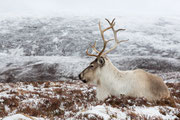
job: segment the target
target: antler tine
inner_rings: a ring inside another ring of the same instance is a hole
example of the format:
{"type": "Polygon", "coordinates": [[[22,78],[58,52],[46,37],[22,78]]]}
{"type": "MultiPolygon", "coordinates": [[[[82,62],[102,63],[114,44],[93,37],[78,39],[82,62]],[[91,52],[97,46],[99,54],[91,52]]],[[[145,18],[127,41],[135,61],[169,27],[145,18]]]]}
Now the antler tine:
{"type": "Polygon", "coordinates": [[[112,21],[111,23],[106,17],[105,19],[111,26],[114,22],[114,26],[113,24],[114,27],[115,23],[114,20],[115,22],[115,17],[112,21]]]}
{"type": "Polygon", "coordinates": [[[125,30],[126,29],[120,29],[116,30],[114,29],[115,21],[114,23],[115,19],[115,17],[112,21],[111,23],[107,18],[106,20],[109,24],[110,25],[114,35],[115,44],[112,48],[102,54],[105,55],[115,49],[120,42],[124,42],[129,40],[124,40],[118,41],[117,36],[117,32],[125,30]]]}
{"type": "Polygon", "coordinates": [[[95,52],[99,54],[100,53],[96,48],[96,42],[95,40],[94,45],[90,45],[95,52]]]}
{"type": "Polygon", "coordinates": [[[98,55],[92,54],[91,55],[88,51],[89,47],[86,51],[86,54],[89,56],[93,56],[98,57],[98,55]]]}
{"type": "MultiPolygon", "coordinates": [[[[96,48],[96,40],[93,45],[90,45],[91,47],[95,52],[99,54],[100,53],[96,48]]],[[[88,51],[89,47],[86,51],[86,54],[89,56],[93,56],[98,57],[98,55],[92,54],[91,55],[88,51]]]]}
{"type": "Polygon", "coordinates": [[[98,57],[100,57],[104,51],[108,42],[112,40],[112,39],[106,41],[104,37],[104,32],[107,31],[107,30],[112,28],[112,26],[109,27],[103,30],[102,30],[100,22],[99,23],[99,28],[101,35],[102,39],[104,43],[103,49],[99,52],[98,57]]]}

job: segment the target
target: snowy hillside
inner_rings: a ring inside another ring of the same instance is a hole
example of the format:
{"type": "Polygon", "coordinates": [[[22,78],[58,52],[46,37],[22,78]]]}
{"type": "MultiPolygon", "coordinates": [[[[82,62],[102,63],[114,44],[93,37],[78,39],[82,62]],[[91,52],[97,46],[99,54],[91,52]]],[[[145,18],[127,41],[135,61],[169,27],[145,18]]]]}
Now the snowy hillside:
{"type": "MultiPolygon", "coordinates": [[[[21,17],[17,18],[0,18],[0,52],[13,55],[23,55],[28,56],[33,55],[40,56],[44,55],[49,56],[57,55],[64,56],[84,56],[86,50],[90,43],[97,41],[97,48],[101,49],[102,45],[102,41],[99,32],[98,26],[98,22],[101,21],[103,25],[103,27],[107,27],[107,23],[104,18],[86,17],[69,17],[65,18],[61,17],[43,18],[24,18],[21,17]]],[[[117,54],[121,56],[156,56],[176,58],[180,59],[180,48],[179,50],[180,42],[180,17],[116,17],[116,27],[125,29],[127,30],[119,33],[119,40],[124,39],[129,39],[129,41],[121,44],[112,54],[117,54]]],[[[107,32],[107,38],[112,38],[111,34],[107,32]]],[[[113,42],[108,46],[108,47],[112,46],[113,42]]]]}
{"type": "MultiPolygon", "coordinates": [[[[32,18],[21,17],[17,18],[0,18],[0,62],[0,81],[35,81],[40,78],[43,80],[47,80],[51,77],[51,80],[59,80],[60,78],[77,79],[78,73],[84,69],[94,58],[87,58],[85,52],[86,49],[95,41],[97,41],[97,49],[102,49],[102,41],[99,33],[98,22],[101,21],[104,28],[107,27],[107,23],[104,18],[86,17],[52,17],[32,18]],[[32,75],[37,73],[37,69],[41,69],[39,75],[32,75]],[[55,72],[47,73],[48,69],[53,69],[55,72]],[[50,56],[48,57],[31,57],[33,56],[50,56]],[[31,56],[29,57],[16,57],[18,56],[31,56]],[[6,77],[7,75],[12,78],[6,77]]],[[[122,70],[126,70],[140,68],[153,72],[161,71],[164,72],[173,72],[180,71],[180,28],[179,17],[141,17],[141,19],[138,17],[116,17],[116,28],[124,28],[127,30],[119,33],[119,40],[130,40],[121,44],[113,51],[108,55],[117,67],[122,70]]],[[[107,38],[112,38],[112,34],[108,32],[105,34],[107,38]]],[[[114,42],[111,42],[108,48],[112,46],[114,42]]]]}
{"type": "MultiPolygon", "coordinates": [[[[87,57],[83,58],[72,56],[34,56],[0,56],[0,82],[7,82],[28,81],[47,81],[49,80],[54,81],[71,80],[78,79],[78,74],[85,68],[89,65],[89,63],[95,58],[89,58],[87,57]]],[[[163,77],[165,74],[169,75],[169,77],[167,78],[173,77],[170,79],[163,78],[166,80],[179,82],[180,80],[180,61],[176,59],[170,58],[148,57],[125,57],[121,58],[120,56],[109,56],[114,64],[118,68],[122,70],[131,70],[139,68],[145,69],[145,70],[150,72],[155,73],[163,77]]]]}

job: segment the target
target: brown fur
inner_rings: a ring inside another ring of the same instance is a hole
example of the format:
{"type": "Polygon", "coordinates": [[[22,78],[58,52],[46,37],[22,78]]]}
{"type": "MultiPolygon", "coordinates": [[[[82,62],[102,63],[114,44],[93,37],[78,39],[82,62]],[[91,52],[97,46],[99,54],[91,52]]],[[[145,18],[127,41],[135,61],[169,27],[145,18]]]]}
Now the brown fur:
{"type": "Polygon", "coordinates": [[[147,91],[148,89],[152,95],[149,95],[154,97],[150,97],[147,99],[152,100],[158,100],[164,98],[168,98],[170,97],[170,93],[167,86],[166,85],[163,81],[163,79],[156,75],[146,72],[145,71],[141,69],[137,69],[136,71],[135,69],[135,74],[141,77],[141,78],[146,79],[143,81],[146,81],[146,87],[148,87],[147,91]]]}

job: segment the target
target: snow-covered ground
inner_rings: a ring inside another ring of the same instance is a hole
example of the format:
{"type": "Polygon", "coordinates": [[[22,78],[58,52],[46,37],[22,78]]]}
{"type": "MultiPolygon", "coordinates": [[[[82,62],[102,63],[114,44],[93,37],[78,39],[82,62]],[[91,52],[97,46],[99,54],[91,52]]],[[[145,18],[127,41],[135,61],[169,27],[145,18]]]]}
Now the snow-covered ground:
{"type": "MultiPolygon", "coordinates": [[[[179,119],[180,117],[180,57],[180,17],[144,17],[140,16],[132,17],[116,17],[116,28],[124,28],[127,30],[119,33],[118,38],[124,40],[128,39],[129,41],[120,44],[117,49],[111,52],[108,56],[116,67],[122,70],[128,70],[140,68],[159,75],[164,79],[176,103],[176,107],[171,100],[163,100],[156,103],[146,101],[144,98],[131,98],[124,96],[117,98],[113,96],[102,102],[97,101],[95,97],[96,93],[96,87],[84,84],[78,80],[78,75],[94,58],[86,57],[85,50],[95,41],[97,41],[97,49],[101,49],[102,43],[98,28],[98,21],[102,22],[103,27],[107,27],[106,21],[101,17],[52,17],[30,18],[26,17],[6,18],[0,18],[0,104],[0,117],[5,120],[19,117],[23,119],[60,119],[179,119]],[[8,115],[10,118],[3,118],[8,115]]],[[[106,37],[111,38],[111,33],[107,32],[106,37]]],[[[112,41],[107,48],[112,47],[113,43],[112,41]]]]}
{"type": "MultiPolygon", "coordinates": [[[[111,119],[118,119],[116,120],[123,119],[178,119],[180,112],[180,98],[179,93],[180,83],[176,84],[170,83],[167,84],[173,96],[175,103],[170,99],[163,100],[156,102],[149,102],[143,98],[134,98],[125,96],[121,96],[120,98],[113,97],[109,97],[109,98],[102,102],[97,101],[95,97],[96,93],[96,87],[87,85],[78,80],[74,81],[58,82],[27,82],[5,83],[0,83],[0,107],[1,113],[0,117],[13,115],[17,113],[22,113],[26,115],[25,117],[29,116],[36,117],[38,118],[33,118],[39,120],[40,118],[49,119],[95,119],[102,119],[106,120],[111,119]]],[[[13,116],[8,119],[14,120],[14,116],[13,116]]],[[[4,120],[8,120],[5,117],[4,120]]],[[[29,117],[26,119],[29,120],[29,117]]]]}

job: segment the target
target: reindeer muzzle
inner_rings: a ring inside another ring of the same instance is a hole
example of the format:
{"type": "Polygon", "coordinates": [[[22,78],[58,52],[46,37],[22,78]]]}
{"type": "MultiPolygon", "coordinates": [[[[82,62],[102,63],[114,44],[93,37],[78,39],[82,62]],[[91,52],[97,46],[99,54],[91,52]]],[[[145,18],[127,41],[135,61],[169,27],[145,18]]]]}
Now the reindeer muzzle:
{"type": "Polygon", "coordinates": [[[87,83],[87,81],[85,80],[83,80],[82,73],[81,73],[77,76],[79,76],[79,78],[83,83],[87,83]]]}

